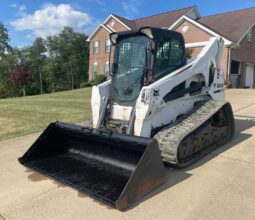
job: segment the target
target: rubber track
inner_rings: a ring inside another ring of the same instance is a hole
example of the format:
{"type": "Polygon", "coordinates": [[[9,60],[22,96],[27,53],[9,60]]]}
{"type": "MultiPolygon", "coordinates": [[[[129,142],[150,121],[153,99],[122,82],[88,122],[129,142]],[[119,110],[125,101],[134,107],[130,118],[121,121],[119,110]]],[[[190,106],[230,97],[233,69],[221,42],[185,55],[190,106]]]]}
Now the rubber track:
{"type": "MultiPolygon", "coordinates": [[[[212,150],[212,146],[211,148],[203,151],[203,153],[198,156],[194,157],[192,161],[189,161],[185,163],[181,163],[178,159],[178,148],[183,139],[198,128],[205,122],[208,120],[218,111],[225,105],[229,103],[226,101],[219,101],[209,100],[209,101],[202,103],[198,105],[190,112],[186,114],[174,123],[166,127],[161,131],[154,136],[158,141],[160,150],[161,150],[162,160],[165,162],[173,165],[180,168],[185,167],[195,162],[206,154],[208,154],[208,150],[212,150]]],[[[230,140],[225,140],[221,145],[228,141],[230,140]]],[[[232,140],[232,137],[228,138],[232,140]]]]}

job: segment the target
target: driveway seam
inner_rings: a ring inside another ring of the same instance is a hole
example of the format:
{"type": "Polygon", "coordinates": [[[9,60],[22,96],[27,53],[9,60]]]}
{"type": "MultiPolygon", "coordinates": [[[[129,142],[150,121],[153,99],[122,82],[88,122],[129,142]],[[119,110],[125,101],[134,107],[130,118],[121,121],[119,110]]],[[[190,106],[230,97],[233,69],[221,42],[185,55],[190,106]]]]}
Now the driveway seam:
{"type": "Polygon", "coordinates": [[[239,109],[235,110],[234,113],[238,112],[247,108],[251,107],[251,106],[255,105],[255,103],[253,103],[249,105],[239,109]]]}

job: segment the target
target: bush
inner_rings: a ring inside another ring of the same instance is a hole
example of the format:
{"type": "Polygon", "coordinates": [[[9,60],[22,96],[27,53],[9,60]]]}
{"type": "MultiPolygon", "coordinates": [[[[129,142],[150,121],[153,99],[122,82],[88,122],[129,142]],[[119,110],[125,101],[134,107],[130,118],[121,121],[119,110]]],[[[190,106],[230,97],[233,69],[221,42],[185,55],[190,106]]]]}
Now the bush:
{"type": "Polygon", "coordinates": [[[96,75],[94,79],[89,82],[93,85],[98,85],[102,83],[107,80],[107,77],[105,75],[99,74],[100,75],[96,75]],[[91,82],[92,81],[94,82],[91,82]]]}
{"type": "Polygon", "coordinates": [[[88,82],[84,82],[80,84],[80,88],[92,87],[90,86],[92,85],[88,82]]]}
{"type": "Polygon", "coordinates": [[[107,77],[105,75],[99,74],[100,75],[96,75],[94,79],[93,79],[88,82],[84,82],[80,84],[80,88],[92,87],[92,86],[101,84],[102,83],[107,80],[107,77]]]}
{"type": "Polygon", "coordinates": [[[192,55],[194,51],[192,48],[187,48],[186,51],[186,57],[189,59],[193,58],[192,57],[192,55]]]}

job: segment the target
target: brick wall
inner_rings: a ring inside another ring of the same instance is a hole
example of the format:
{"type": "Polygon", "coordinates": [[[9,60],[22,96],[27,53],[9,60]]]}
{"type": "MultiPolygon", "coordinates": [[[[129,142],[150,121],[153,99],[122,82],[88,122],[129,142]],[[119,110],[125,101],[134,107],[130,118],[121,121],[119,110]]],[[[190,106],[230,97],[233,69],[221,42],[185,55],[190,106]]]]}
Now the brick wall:
{"type": "Polygon", "coordinates": [[[255,27],[253,27],[253,36],[252,43],[251,43],[247,41],[246,36],[240,43],[240,47],[236,49],[232,49],[231,52],[231,58],[238,61],[254,64],[255,66],[255,27]]]}
{"type": "MultiPolygon", "coordinates": [[[[185,41],[185,43],[193,43],[200,42],[209,41],[212,36],[194,25],[187,21],[184,21],[180,26],[176,28],[176,32],[177,31],[183,34],[185,41]]],[[[223,51],[221,63],[221,68],[223,69],[225,76],[225,80],[227,75],[228,69],[228,51],[229,49],[225,47],[223,51]]],[[[201,51],[204,48],[200,47],[198,48],[194,48],[193,50],[192,57],[196,57],[201,51]]]]}
{"type": "MultiPolygon", "coordinates": [[[[93,77],[92,73],[93,69],[93,63],[96,61],[98,64],[98,74],[104,74],[105,61],[109,60],[109,53],[107,52],[105,52],[105,40],[109,38],[109,36],[110,32],[104,28],[102,26],[101,28],[93,37],[90,41],[90,48],[89,67],[89,79],[92,79],[93,77]],[[94,54],[93,51],[93,46],[95,41],[97,41],[97,39],[100,43],[99,44],[99,52],[98,54],[94,54]]],[[[128,30],[116,20],[111,18],[107,24],[116,31],[121,31],[128,30]]]]}
{"type": "Polygon", "coordinates": [[[107,25],[113,29],[113,30],[117,32],[120,31],[124,31],[128,29],[116,20],[113,18],[109,20],[106,24],[107,25]]]}
{"type": "Polygon", "coordinates": [[[176,32],[177,31],[183,34],[185,41],[185,43],[190,43],[199,42],[208,41],[210,39],[211,35],[210,35],[204,31],[195,26],[187,21],[184,21],[180,26],[176,28],[176,32]]]}
{"type": "MultiPolygon", "coordinates": [[[[245,36],[241,42],[240,43],[240,47],[236,49],[231,49],[231,60],[239,61],[241,63],[240,82],[240,87],[244,87],[245,85],[246,69],[247,63],[255,65],[255,25],[253,28],[253,37],[252,42],[248,42],[245,36]]],[[[255,84],[255,70],[254,73],[254,79],[253,83],[255,84]]]]}
{"type": "Polygon", "coordinates": [[[93,69],[93,63],[96,62],[98,63],[98,74],[104,74],[104,65],[107,60],[108,60],[109,54],[110,53],[105,52],[105,40],[109,38],[109,30],[108,32],[105,28],[101,28],[98,32],[93,38],[90,42],[90,51],[89,74],[89,79],[92,79],[93,77],[92,73],[93,69]],[[95,54],[93,52],[93,46],[95,41],[99,41],[99,53],[95,54]]]}

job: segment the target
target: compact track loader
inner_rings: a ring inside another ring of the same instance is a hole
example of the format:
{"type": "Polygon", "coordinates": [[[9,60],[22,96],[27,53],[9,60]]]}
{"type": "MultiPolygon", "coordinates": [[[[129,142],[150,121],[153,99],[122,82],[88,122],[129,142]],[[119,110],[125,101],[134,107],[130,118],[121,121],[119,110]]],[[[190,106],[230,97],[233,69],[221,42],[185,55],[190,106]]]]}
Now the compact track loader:
{"type": "Polygon", "coordinates": [[[186,58],[186,49],[193,46],[189,44],[185,45],[183,36],[177,32],[149,27],[145,27],[137,30],[109,34],[114,53],[111,70],[111,79],[93,88],[91,102],[93,121],[91,126],[84,126],[72,125],[59,122],[50,124],[37,140],[19,160],[23,164],[28,167],[100,200],[120,210],[124,210],[136,201],[165,182],[167,178],[165,164],[180,168],[190,165],[214,149],[230,141],[234,134],[234,120],[231,106],[224,98],[224,77],[220,64],[224,43],[222,39],[213,37],[206,43],[198,56],[191,61],[186,58]]]}

